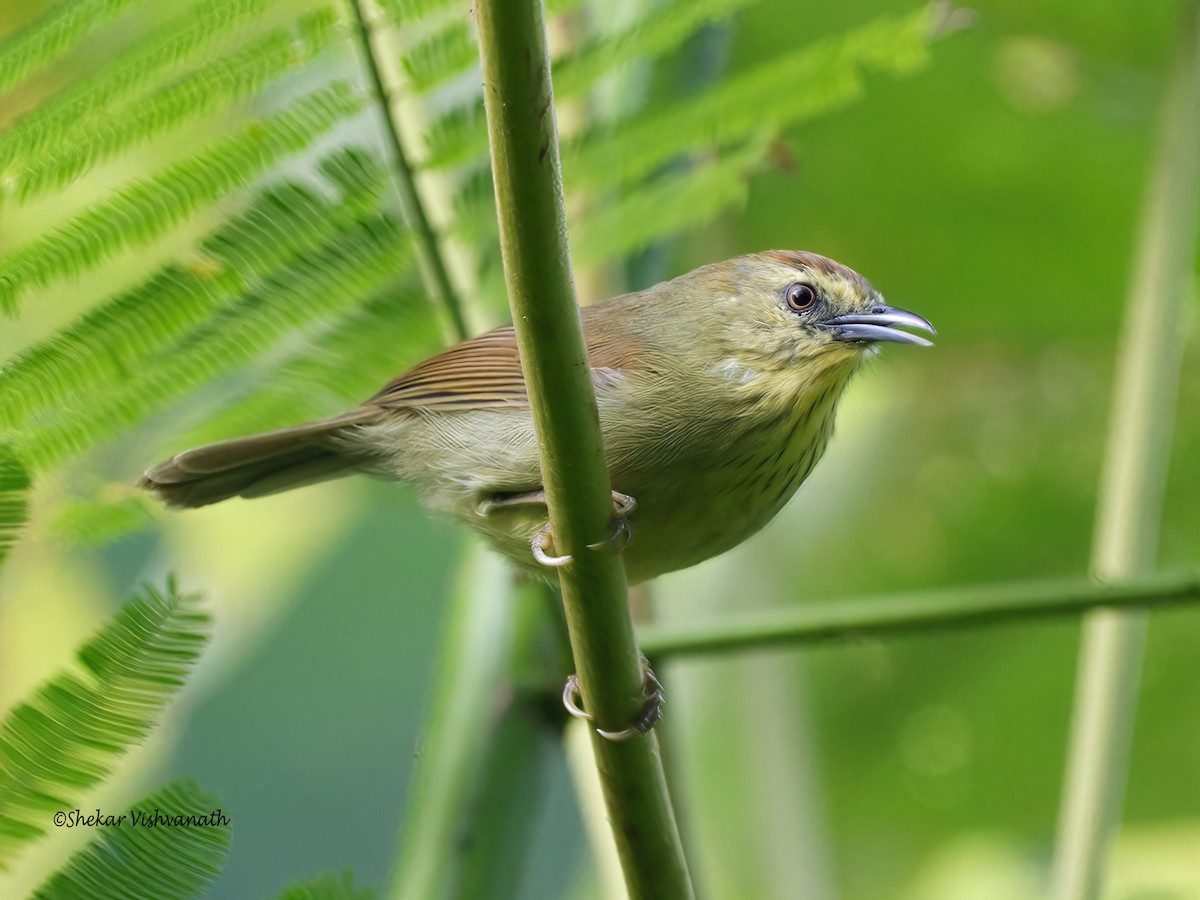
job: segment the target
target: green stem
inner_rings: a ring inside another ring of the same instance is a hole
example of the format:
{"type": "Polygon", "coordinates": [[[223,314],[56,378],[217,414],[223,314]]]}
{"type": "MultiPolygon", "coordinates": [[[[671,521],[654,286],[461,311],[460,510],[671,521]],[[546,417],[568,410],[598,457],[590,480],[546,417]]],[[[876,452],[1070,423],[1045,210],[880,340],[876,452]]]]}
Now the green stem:
{"type": "Polygon", "coordinates": [[[450,320],[451,332],[456,340],[464,340],[470,336],[461,301],[450,279],[436,231],[432,227],[417,189],[414,172],[408,160],[393,111],[391,97],[372,43],[372,33],[362,7],[362,0],[348,0],[355,32],[369,79],[382,110],[385,136],[391,152],[394,178],[406,222],[416,238],[416,250],[426,286],[439,308],[443,310],[450,320]]]}
{"type": "Polygon", "coordinates": [[[1178,574],[1128,581],[1110,587],[1081,579],[1011,584],[862,599],[849,599],[775,610],[730,615],[684,625],[647,626],[638,633],[643,650],[654,658],[739,652],[767,647],[823,642],[858,636],[875,636],[1029,621],[1038,618],[1062,618],[1093,610],[1165,607],[1200,602],[1200,574],[1178,574]]]}
{"type": "MultiPolygon", "coordinates": [[[[543,4],[534,0],[477,0],[475,10],[480,37],[485,99],[507,286],[541,454],[541,466],[557,553],[571,555],[574,561],[559,570],[570,640],[585,705],[601,729],[622,730],[634,719],[643,703],[642,673],[627,602],[624,572],[619,556],[588,550],[588,545],[607,541],[612,531],[612,499],[571,270],[543,4]]],[[[637,898],[692,897],[692,889],[653,733],[618,743],[592,736],[609,815],[630,896],[637,898]]]]}
{"type": "MultiPolygon", "coordinates": [[[[1178,47],[1163,107],[1157,154],[1143,213],[1141,240],[1129,293],[1118,359],[1108,444],[1099,495],[1091,568],[1097,579],[1115,580],[1153,571],[1182,347],[1182,307],[1193,269],[1200,167],[1200,0],[1190,0],[1184,5],[1178,47]]],[[[1146,613],[1100,611],[1085,619],[1054,880],[1055,896],[1061,900],[1091,900],[1101,895],[1105,858],[1120,817],[1146,629],[1146,613]]]]}

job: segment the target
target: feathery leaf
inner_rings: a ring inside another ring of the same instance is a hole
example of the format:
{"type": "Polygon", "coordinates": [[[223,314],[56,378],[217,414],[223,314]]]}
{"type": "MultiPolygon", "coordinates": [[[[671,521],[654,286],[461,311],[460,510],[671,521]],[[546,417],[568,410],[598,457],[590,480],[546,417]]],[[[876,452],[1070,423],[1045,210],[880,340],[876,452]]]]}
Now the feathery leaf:
{"type": "Polygon", "coordinates": [[[372,900],[376,895],[372,889],[355,887],[352,873],[346,872],[340,876],[322,875],[307,882],[291,886],[278,895],[276,900],[372,900]]]}
{"type": "Polygon", "coordinates": [[[254,359],[257,355],[274,346],[283,335],[343,311],[370,296],[412,265],[409,248],[394,220],[382,217],[355,225],[318,252],[309,254],[279,275],[151,359],[126,380],[97,395],[87,405],[67,409],[24,432],[14,432],[13,441],[34,469],[54,463],[110,438],[186,392],[254,359]]]}
{"type": "Polygon", "coordinates": [[[449,9],[453,4],[453,0],[379,0],[381,6],[388,17],[396,24],[410,24],[438,12],[443,12],[449,9]]]}
{"type": "Polygon", "coordinates": [[[98,837],[70,859],[64,868],[50,877],[32,895],[35,900],[73,900],[84,897],[100,900],[141,897],[169,900],[197,897],[219,874],[231,847],[232,831],[217,795],[203,790],[187,778],[166,785],[135,802],[122,825],[97,829],[98,837]],[[142,816],[135,825],[134,814],[142,816]],[[165,817],[167,825],[155,817],[165,817]]]}
{"type": "Polygon", "coordinates": [[[623,257],[642,250],[664,237],[700,227],[731,207],[744,203],[747,194],[749,173],[766,157],[770,139],[761,138],[705,164],[665,175],[639,187],[616,201],[585,212],[576,223],[576,258],[583,264],[598,263],[623,257]]]}
{"type": "Polygon", "coordinates": [[[0,171],[7,169],[15,159],[30,160],[49,147],[61,145],[77,132],[74,126],[85,118],[99,122],[112,111],[117,101],[151,81],[152,76],[175,67],[207,49],[227,34],[257,18],[275,0],[208,0],[152,32],[94,74],[73,84],[58,94],[44,101],[7,128],[0,138],[0,171]]]}
{"type": "Polygon", "coordinates": [[[56,152],[44,152],[16,172],[11,192],[23,201],[68,184],[93,166],[157,134],[222,107],[230,101],[254,96],[270,81],[310,61],[332,44],[335,35],[336,15],[330,10],[321,10],[297,22],[295,28],[278,28],[251,42],[235,54],[215,62],[128,107],[116,115],[87,119],[84,127],[72,130],[56,152]]]}
{"type": "Polygon", "coordinates": [[[609,134],[587,134],[572,144],[567,153],[569,170],[576,175],[575,184],[593,188],[608,188],[642,177],[679,155],[698,148],[711,148],[735,143],[768,129],[779,129],[840,107],[859,97],[864,89],[864,71],[873,70],[895,75],[907,74],[927,63],[932,35],[932,12],[928,6],[906,15],[883,17],[843,35],[826,38],[727,81],[688,102],[646,110],[633,119],[619,123],[609,134]]]}
{"type": "Polygon", "coordinates": [[[440,330],[425,293],[414,286],[390,287],[368,303],[342,316],[321,334],[315,336],[258,382],[249,396],[234,401],[187,435],[174,437],[171,444],[189,446],[314,419],[363,402],[408,365],[437,350],[440,344],[440,330]]]}
{"type": "Polygon", "coordinates": [[[127,8],[144,0],[64,0],[25,29],[0,43],[0,91],[7,90],[31,73],[46,66],[70,52],[81,39],[116,18],[127,8]]]}
{"type": "Polygon", "coordinates": [[[265,190],[242,216],[225,224],[201,244],[197,260],[188,265],[171,265],[136,287],[85,313],[80,319],[17,356],[0,376],[0,423],[9,428],[26,427],[30,420],[58,409],[90,405],[114,383],[126,381],[150,356],[173,344],[189,330],[239,299],[256,279],[278,272],[299,256],[312,252],[359,218],[380,208],[386,177],[379,160],[363,150],[345,149],[322,160],[321,172],[341,193],[340,203],[327,203],[306,187],[287,182],[265,190]]]}
{"type": "Polygon", "coordinates": [[[605,36],[582,47],[577,51],[554,63],[554,90],[556,98],[566,98],[577,95],[631,61],[658,58],[676,49],[703,27],[726,18],[758,0],[674,0],[666,6],[655,7],[645,17],[620,32],[605,36]]]}
{"type": "Polygon", "coordinates": [[[339,80],[304,97],[269,118],[249,126],[239,134],[220,141],[208,149],[149,178],[134,183],[45,236],[21,247],[0,262],[0,312],[15,314],[19,295],[25,290],[85,270],[119,249],[145,244],[201,206],[219,200],[231,190],[249,183],[278,159],[306,148],[315,138],[360,109],[362,98],[348,83],[339,80]]]}
{"type": "Polygon", "coordinates": [[[126,495],[114,501],[100,497],[69,502],[59,509],[48,529],[51,535],[61,540],[83,545],[101,545],[148,527],[155,521],[155,509],[145,494],[133,494],[131,485],[105,485],[102,494],[118,492],[126,495]]]}
{"type": "MultiPolygon", "coordinates": [[[[563,156],[573,184],[597,188],[613,187],[643,176],[690,149],[734,144],[769,126],[780,129],[844,105],[862,95],[866,69],[902,76],[925,65],[933,36],[934,11],[927,6],[901,16],[885,16],[847,33],[822,39],[735,77],[690,100],[651,108],[626,121],[591,129],[564,147],[563,156]]],[[[475,160],[487,152],[487,134],[481,98],[467,105],[455,108],[432,124],[426,135],[426,155],[421,167],[431,169],[444,168],[475,160]]],[[[660,40],[675,36],[664,26],[657,24],[649,39],[660,40]]],[[[568,85],[578,76],[582,87],[593,64],[582,57],[583,76],[567,75],[568,85]]],[[[594,50],[597,54],[622,53],[618,39],[615,49],[594,50]]],[[[627,40],[638,40],[634,31],[627,40]]]]}
{"type": "Polygon", "coordinates": [[[0,564],[2,564],[13,544],[18,540],[27,520],[28,514],[28,493],[31,483],[28,475],[20,460],[8,445],[0,443],[0,564]]]}
{"type": "Polygon", "coordinates": [[[402,62],[411,88],[419,93],[426,92],[464,72],[478,61],[478,46],[465,21],[453,21],[448,26],[437,31],[418,43],[403,55],[402,62]]]}
{"type": "Polygon", "coordinates": [[[7,865],[17,849],[45,832],[55,811],[72,808],[82,793],[107,775],[118,757],[145,738],[197,659],[208,637],[208,616],[199,610],[196,596],[179,594],[172,583],[164,594],[148,587],[123,608],[77,655],[85,673],[62,672],[9,712],[0,728],[0,869],[7,865]]]}

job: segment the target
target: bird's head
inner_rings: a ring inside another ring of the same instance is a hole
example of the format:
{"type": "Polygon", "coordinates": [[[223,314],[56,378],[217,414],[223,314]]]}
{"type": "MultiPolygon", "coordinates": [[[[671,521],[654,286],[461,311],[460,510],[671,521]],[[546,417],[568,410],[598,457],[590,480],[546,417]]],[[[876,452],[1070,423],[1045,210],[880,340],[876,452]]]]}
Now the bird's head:
{"type": "Polygon", "coordinates": [[[919,315],[887,304],[867,280],[852,269],[823,256],[803,251],[771,251],[740,257],[725,263],[728,291],[724,293],[731,323],[737,323],[727,337],[737,356],[759,363],[752,368],[789,368],[806,363],[822,370],[852,368],[881,342],[930,346],[930,341],[903,328],[935,334],[932,324],[919,315]]]}

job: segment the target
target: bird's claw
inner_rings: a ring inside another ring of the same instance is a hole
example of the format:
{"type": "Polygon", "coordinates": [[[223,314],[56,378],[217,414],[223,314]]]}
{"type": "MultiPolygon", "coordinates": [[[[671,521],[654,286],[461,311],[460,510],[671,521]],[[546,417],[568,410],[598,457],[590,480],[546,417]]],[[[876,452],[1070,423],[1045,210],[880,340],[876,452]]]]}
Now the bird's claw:
{"type": "MultiPolygon", "coordinates": [[[[665,695],[661,684],[651,669],[644,654],[641,658],[645,695],[645,703],[628,727],[619,731],[607,731],[599,728],[595,729],[599,735],[610,741],[618,742],[627,740],[635,736],[649,732],[662,717],[665,695]]],[[[567,678],[563,693],[563,704],[568,713],[574,717],[590,721],[594,718],[579,705],[581,694],[580,682],[576,675],[572,675],[567,678]]]]}
{"type": "MultiPolygon", "coordinates": [[[[590,550],[617,553],[625,549],[632,538],[632,531],[627,518],[636,508],[636,500],[632,496],[612,490],[615,523],[613,533],[604,541],[587,545],[590,550]]],[[[548,553],[553,544],[553,532],[551,526],[547,526],[536,533],[531,542],[532,554],[537,562],[547,567],[560,567],[569,564],[574,558],[570,555],[553,556],[548,553]]]]}

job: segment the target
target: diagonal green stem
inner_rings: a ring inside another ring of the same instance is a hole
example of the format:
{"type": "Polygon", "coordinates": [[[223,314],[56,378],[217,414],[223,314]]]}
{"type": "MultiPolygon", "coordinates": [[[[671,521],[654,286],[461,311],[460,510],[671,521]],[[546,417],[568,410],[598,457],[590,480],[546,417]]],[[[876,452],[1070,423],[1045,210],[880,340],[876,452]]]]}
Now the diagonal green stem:
{"type": "MultiPolygon", "coordinates": [[[[612,509],[609,482],[571,271],[544,12],[541,0],[477,0],[475,7],[481,43],[485,99],[507,287],[541,451],[541,466],[557,552],[571,554],[575,561],[559,570],[570,639],[586,707],[602,729],[621,730],[635,717],[643,702],[642,674],[627,603],[624,573],[619,557],[589,550],[587,545],[604,542],[611,534],[612,509]]],[[[636,898],[681,898],[693,895],[655,737],[651,733],[618,744],[592,736],[608,811],[630,896],[636,898]]]]}
{"type": "Polygon", "coordinates": [[[368,76],[381,108],[385,135],[391,154],[394,178],[405,219],[416,238],[415,244],[425,283],[437,305],[449,318],[452,334],[456,340],[464,340],[470,336],[461,301],[452,284],[437,235],[429,220],[417,189],[414,172],[408,160],[393,111],[391,99],[372,40],[372,32],[363,9],[363,0],[348,0],[355,32],[368,76]]]}
{"type": "MultiPolygon", "coordinates": [[[[1197,192],[1200,173],[1200,0],[1189,0],[1184,5],[1178,47],[1164,103],[1156,158],[1143,213],[1141,239],[1130,289],[1118,360],[1109,438],[1099,496],[1091,567],[1096,578],[1110,582],[1153,570],[1182,346],[1181,312],[1192,271],[1197,222],[1197,192]]],[[[1060,818],[1054,889],[1057,900],[1091,900],[1101,895],[1105,858],[1120,817],[1146,627],[1145,612],[1098,611],[1086,617],[1064,796],[1060,818]]]]}
{"type": "Polygon", "coordinates": [[[642,649],[654,658],[731,653],[774,647],[809,644],[863,636],[882,636],[1066,617],[1100,609],[1132,610],[1200,603],[1200,575],[1185,573],[1130,580],[1109,587],[1083,579],[1007,584],[819,603],[799,607],[729,615],[706,621],[640,628],[639,636],[642,649]]]}

